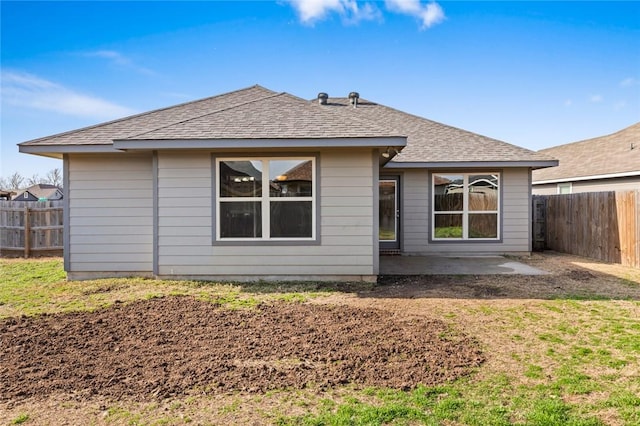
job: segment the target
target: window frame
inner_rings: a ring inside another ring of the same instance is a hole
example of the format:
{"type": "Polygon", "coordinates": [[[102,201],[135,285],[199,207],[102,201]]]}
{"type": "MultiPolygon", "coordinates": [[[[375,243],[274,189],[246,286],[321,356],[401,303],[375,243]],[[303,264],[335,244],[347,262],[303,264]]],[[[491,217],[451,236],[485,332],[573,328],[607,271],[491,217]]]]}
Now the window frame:
{"type": "Polygon", "coordinates": [[[432,171],[429,176],[431,193],[430,200],[430,241],[437,243],[457,243],[461,242],[466,243],[475,243],[502,242],[502,190],[503,186],[502,177],[502,172],[497,170],[487,170],[455,171],[447,170],[445,171],[432,171]],[[496,204],[498,210],[470,210],[469,205],[469,177],[477,175],[493,175],[497,176],[498,187],[496,204]],[[457,175],[463,177],[463,205],[462,210],[448,211],[436,211],[436,200],[435,181],[434,177],[438,175],[457,175]],[[475,214],[496,214],[496,237],[488,238],[471,238],[469,235],[469,217],[475,214]],[[462,216],[462,237],[455,237],[441,238],[436,237],[436,216],[446,214],[458,214],[462,216]]]}
{"type": "Polygon", "coordinates": [[[319,159],[317,155],[308,153],[300,154],[287,154],[273,155],[226,155],[212,156],[213,180],[212,196],[213,200],[213,245],[314,245],[320,243],[318,226],[319,220],[319,173],[318,169],[319,159]],[[262,161],[262,187],[260,196],[246,197],[220,197],[220,164],[227,161],[262,161]],[[269,178],[271,161],[311,161],[312,187],[311,196],[279,197],[272,197],[269,190],[270,186],[269,178]],[[311,237],[270,237],[270,231],[271,202],[311,202],[311,237]],[[234,202],[260,202],[262,237],[221,237],[221,204],[234,202]]]}
{"type": "Polygon", "coordinates": [[[572,194],[572,182],[559,182],[561,183],[557,183],[557,191],[556,193],[560,195],[565,195],[572,194]],[[568,192],[562,192],[563,187],[564,188],[568,188],[568,192]]]}

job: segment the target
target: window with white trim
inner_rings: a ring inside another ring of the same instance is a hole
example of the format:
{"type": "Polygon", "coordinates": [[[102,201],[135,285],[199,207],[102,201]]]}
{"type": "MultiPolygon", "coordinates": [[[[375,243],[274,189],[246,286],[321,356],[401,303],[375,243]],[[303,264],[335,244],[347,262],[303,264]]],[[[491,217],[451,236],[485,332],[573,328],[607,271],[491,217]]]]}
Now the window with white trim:
{"type": "Polygon", "coordinates": [[[267,158],[216,158],[217,183],[216,188],[216,239],[221,241],[312,240],[316,239],[315,161],[313,157],[271,157],[267,158]]]}
{"type": "Polygon", "coordinates": [[[496,240],[500,238],[499,226],[500,220],[500,174],[491,172],[480,172],[476,173],[432,173],[432,239],[437,241],[442,240],[496,240]]]}
{"type": "Polygon", "coordinates": [[[571,182],[567,182],[569,183],[558,183],[557,186],[557,194],[571,194],[572,192],[572,186],[571,182]]]}

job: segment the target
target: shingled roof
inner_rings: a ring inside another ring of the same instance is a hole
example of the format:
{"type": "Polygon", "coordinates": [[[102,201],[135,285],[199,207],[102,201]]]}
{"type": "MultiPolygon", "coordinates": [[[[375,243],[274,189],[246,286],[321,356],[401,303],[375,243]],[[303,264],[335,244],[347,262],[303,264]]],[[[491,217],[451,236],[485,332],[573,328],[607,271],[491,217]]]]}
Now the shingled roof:
{"type": "Polygon", "coordinates": [[[401,111],[366,100],[360,99],[357,104],[357,108],[351,107],[349,98],[330,98],[328,104],[344,109],[346,113],[363,117],[378,123],[382,123],[390,129],[394,129],[408,136],[407,145],[398,156],[394,157],[390,167],[394,164],[427,162],[432,163],[479,162],[549,162],[548,166],[555,162],[553,157],[501,141],[437,122],[401,111]]]}
{"type": "Polygon", "coordinates": [[[271,141],[283,141],[273,146],[288,146],[286,141],[305,140],[357,139],[362,140],[377,140],[377,145],[389,145],[405,149],[392,160],[398,166],[422,163],[488,162],[518,162],[534,167],[546,167],[554,164],[551,157],[503,142],[396,110],[370,101],[360,100],[355,109],[346,98],[331,98],[325,106],[314,100],[305,100],[286,93],[278,93],[257,85],[245,89],[124,118],[69,132],[20,143],[20,151],[41,154],[71,152],[73,147],[80,149],[147,149],[154,146],[177,148],[209,147],[204,142],[226,141],[225,148],[246,146],[263,147],[271,141]],[[262,145],[250,144],[254,141],[263,141],[262,145]]]}
{"type": "Polygon", "coordinates": [[[547,181],[569,181],[577,179],[594,178],[620,174],[628,176],[633,175],[640,175],[640,122],[612,134],[562,145],[542,150],[538,153],[555,157],[559,159],[559,166],[551,169],[538,170],[533,173],[533,183],[541,183],[547,181]]]}
{"type": "Polygon", "coordinates": [[[133,135],[155,130],[162,127],[220,111],[248,102],[275,95],[273,91],[256,85],[249,88],[156,110],[55,135],[41,138],[22,143],[20,146],[65,145],[112,145],[114,140],[127,138],[133,135]]]}

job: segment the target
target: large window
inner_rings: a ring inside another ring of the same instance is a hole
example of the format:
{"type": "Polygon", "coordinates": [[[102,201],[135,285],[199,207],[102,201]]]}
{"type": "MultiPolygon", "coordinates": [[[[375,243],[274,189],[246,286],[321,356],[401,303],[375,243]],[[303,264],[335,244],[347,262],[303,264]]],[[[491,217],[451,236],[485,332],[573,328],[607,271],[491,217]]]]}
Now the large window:
{"type": "Polygon", "coordinates": [[[437,174],[433,173],[432,178],[432,240],[498,240],[499,236],[500,177],[499,173],[473,173],[437,174]]]}
{"type": "Polygon", "coordinates": [[[311,158],[289,157],[291,158],[240,158],[216,159],[216,174],[217,178],[216,197],[216,239],[221,240],[315,240],[315,160],[311,158]]]}

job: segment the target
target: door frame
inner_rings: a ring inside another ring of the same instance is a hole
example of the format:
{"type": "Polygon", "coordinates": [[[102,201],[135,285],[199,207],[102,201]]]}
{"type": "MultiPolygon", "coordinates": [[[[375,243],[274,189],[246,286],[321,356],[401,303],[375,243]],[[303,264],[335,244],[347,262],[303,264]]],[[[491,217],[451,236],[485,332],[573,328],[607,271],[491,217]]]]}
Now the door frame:
{"type": "MultiPolygon", "coordinates": [[[[395,251],[399,252],[401,249],[401,239],[402,235],[401,230],[401,221],[402,215],[401,208],[402,204],[401,199],[401,176],[398,174],[390,174],[388,175],[380,175],[378,181],[378,192],[380,189],[380,183],[386,181],[395,181],[395,200],[396,220],[395,225],[396,239],[393,241],[384,241],[379,239],[379,251],[395,251]]],[[[380,229],[380,222],[378,219],[378,228],[377,232],[379,233],[380,229]]],[[[381,202],[380,197],[378,197],[378,205],[381,202]]],[[[379,213],[381,211],[380,206],[378,206],[379,213]]]]}

